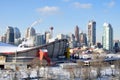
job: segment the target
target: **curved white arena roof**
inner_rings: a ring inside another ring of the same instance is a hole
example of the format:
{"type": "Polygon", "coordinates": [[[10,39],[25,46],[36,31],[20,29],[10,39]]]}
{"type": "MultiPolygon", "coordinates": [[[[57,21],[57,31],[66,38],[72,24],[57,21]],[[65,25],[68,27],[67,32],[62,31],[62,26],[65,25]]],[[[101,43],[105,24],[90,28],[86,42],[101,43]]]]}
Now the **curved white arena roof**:
{"type": "Polygon", "coordinates": [[[0,41],[0,46],[7,46],[11,47],[9,46],[13,47],[17,47],[17,46],[5,43],[1,42],[0,41]]]}

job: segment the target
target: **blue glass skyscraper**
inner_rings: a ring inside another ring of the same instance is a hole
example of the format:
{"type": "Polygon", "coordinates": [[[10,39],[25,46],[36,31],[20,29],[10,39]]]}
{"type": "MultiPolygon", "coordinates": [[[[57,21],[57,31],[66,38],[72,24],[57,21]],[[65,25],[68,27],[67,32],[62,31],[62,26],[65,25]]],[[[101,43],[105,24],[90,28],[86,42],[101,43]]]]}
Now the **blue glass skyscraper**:
{"type": "Polygon", "coordinates": [[[12,44],[14,44],[14,28],[10,26],[9,27],[8,25],[6,34],[7,38],[6,36],[6,42],[12,44]]]}

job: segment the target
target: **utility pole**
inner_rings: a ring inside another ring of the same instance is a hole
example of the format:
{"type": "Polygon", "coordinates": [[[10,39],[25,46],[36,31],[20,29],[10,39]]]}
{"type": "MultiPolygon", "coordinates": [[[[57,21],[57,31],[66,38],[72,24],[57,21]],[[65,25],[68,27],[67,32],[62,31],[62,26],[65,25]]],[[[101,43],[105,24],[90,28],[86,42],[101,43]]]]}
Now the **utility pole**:
{"type": "Polygon", "coordinates": [[[15,75],[14,79],[17,80],[18,80],[17,77],[17,65],[16,67],[17,58],[16,60],[17,55],[17,51],[16,49],[15,56],[15,75]]]}

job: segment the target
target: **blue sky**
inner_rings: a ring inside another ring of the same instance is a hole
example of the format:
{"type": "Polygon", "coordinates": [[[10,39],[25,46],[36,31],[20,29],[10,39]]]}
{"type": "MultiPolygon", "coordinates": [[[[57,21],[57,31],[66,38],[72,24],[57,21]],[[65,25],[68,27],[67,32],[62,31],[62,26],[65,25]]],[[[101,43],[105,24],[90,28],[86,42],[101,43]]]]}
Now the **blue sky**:
{"type": "Polygon", "coordinates": [[[110,23],[112,25],[114,32],[114,39],[119,39],[120,41],[120,22],[119,24],[120,18],[120,4],[119,6],[120,0],[0,0],[0,36],[4,34],[6,31],[6,27],[9,26],[18,27],[23,35],[24,35],[25,31],[29,26],[33,26],[36,30],[36,32],[40,33],[44,33],[44,31],[49,30],[49,27],[52,26],[54,27],[54,36],[59,33],[63,33],[65,34],[70,33],[74,33],[74,29],[76,25],[78,25],[80,29],[80,31],[87,32],[87,25],[89,20],[94,20],[96,21],[97,37],[97,41],[101,41],[101,38],[103,30],[103,23],[106,22],[110,23]]]}

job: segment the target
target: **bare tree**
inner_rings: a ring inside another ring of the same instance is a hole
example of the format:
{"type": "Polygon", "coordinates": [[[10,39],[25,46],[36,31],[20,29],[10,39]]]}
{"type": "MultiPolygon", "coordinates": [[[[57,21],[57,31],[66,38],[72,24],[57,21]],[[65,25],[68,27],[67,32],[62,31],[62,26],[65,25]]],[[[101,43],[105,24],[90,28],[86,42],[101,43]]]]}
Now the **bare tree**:
{"type": "MultiPolygon", "coordinates": [[[[43,60],[40,61],[39,58],[37,58],[33,59],[30,63],[30,66],[33,68],[37,68],[37,74],[38,80],[39,80],[40,76],[39,73],[40,75],[40,70],[39,72],[40,68],[40,67],[44,67],[44,69],[47,65],[47,61],[43,59],[43,60]]],[[[45,70],[44,71],[45,73],[45,70]]]]}
{"type": "Polygon", "coordinates": [[[118,73],[119,73],[118,76],[119,80],[120,80],[120,64],[120,60],[117,60],[112,63],[115,65],[115,69],[116,69],[114,73],[116,76],[117,74],[118,73]]]}
{"type": "Polygon", "coordinates": [[[92,60],[91,65],[92,66],[97,68],[97,74],[96,78],[99,78],[101,80],[101,71],[103,66],[104,58],[105,57],[100,56],[100,53],[95,53],[94,51],[93,56],[94,60],[92,60]]]}
{"type": "Polygon", "coordinates": [[[82,75],[82,69],[84,66],[84,62],[79,60],[77,61],[79,70],[80,71],[79,76],[81,79],[82,75]]]}
{"type": "Polygon", "coordinates": [[[67,66],[66,70],[70,73],[70,76],[73,80],[76,76],[74,71],[75,69],[76,68],[69,66],[67,66]]]}

